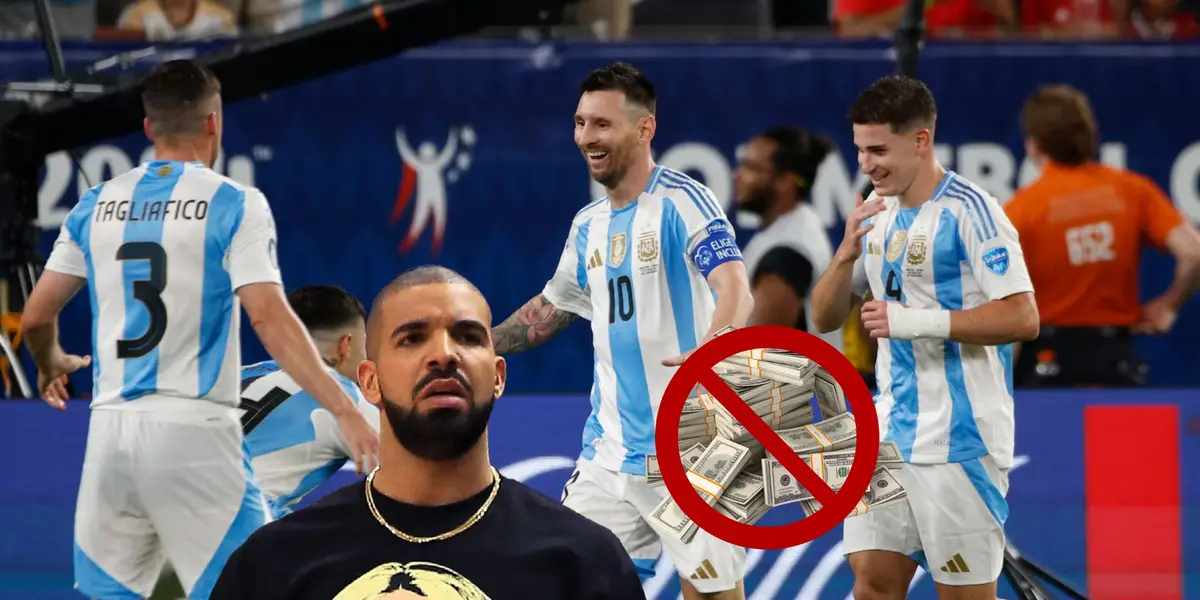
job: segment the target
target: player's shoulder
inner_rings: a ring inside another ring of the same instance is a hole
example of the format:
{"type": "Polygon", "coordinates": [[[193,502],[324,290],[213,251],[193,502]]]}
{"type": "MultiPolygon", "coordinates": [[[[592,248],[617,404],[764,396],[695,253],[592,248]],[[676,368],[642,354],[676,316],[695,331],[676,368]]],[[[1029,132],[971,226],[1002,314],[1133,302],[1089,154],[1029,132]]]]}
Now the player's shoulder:
{"type": "Polygon", "coordinates": [[[219,173],[208,167],[195,164],[188,164],[187,173],[197,183],[203,182],[206,187],[211,186],[217,191],[226,190],[233,193],[218,193],[214,195],[213,201],[224,202],[234,202],[243,204],[247,202],[265,202],[265,194],[257,187],[241,183],[228,176],[219,173]]]}
{"type": "Polygon", "coordinates": [[[961,224],[982,227],[985,231],[994,230],[996,220],[1003,217],[1004,211],[998,199],[979,185],[951,171],[947,176],[947,181],[943,182],[943,188],[936,201],[938,205],[954,214],[961,224]]]}
{"type": "Polygon", "coordinates": [[[509,508],[519,517],[520,526],[528,531],[529,535],[538,539],[554,539],[564,546],[576,549],[585,555],[590,555],[607,549],[620,548],[618,540],[610,530],[519,481],[505,477],[501,484],[510,496],[509,508]]]}
{"type": "Polygon", "coordinates": [[[605,196],[590,202],[580,209],[575,215],[573,219],[573,225],[578,225],[591,219],[602,213],[608,207],[608,197],[605,196]]]}

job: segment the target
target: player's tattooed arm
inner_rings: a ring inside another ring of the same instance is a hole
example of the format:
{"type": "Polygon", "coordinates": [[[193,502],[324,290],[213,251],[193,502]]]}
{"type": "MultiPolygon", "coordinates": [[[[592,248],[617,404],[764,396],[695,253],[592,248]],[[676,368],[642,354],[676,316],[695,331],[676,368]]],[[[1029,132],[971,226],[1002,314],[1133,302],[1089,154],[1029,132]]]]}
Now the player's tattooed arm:
{"type": "Polygon", "coordinates": [[[491,331],[496,354],[509,354],[521,352],[540,345],[563,330],[579,317],[575,314],[556,308],[544,295],[538,294],[491,331]]]}

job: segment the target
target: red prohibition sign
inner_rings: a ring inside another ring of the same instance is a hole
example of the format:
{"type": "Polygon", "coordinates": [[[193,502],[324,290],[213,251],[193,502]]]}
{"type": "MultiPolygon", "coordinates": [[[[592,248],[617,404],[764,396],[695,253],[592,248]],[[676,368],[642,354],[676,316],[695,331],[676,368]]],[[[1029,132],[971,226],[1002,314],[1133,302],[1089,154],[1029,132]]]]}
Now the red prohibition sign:
{"type": "Polygon", "coordinates": [[[828,343],[806,332],[779,326],[755,326],[734,330],[715,338],[695,350],[669,382],[660,405],[655,432],[678,432],[683,407],[690,391],[699,383],[783,465],[822,506],[815,514],[795,522],[776,526],[756,526],[738,522],[721,514],[702,500],[689,482],[682,464],[677,434],[656,436],[656,450],[659,467],[667,489],[681,510],[703,530],[728,543],[741,547],[772,550],[796,546],[809,542],[830,531],[850,514],[867,491],[877,461],[880,435],[874,403],[864,381],[848,359],[828,343]],[[854,415],[857,437],[853,465],[842,488],[835,493],[712,369],[716,364],[738,352],[762,348],[784,349],[811,359],[826,370],[842,388],[854,415]]]}

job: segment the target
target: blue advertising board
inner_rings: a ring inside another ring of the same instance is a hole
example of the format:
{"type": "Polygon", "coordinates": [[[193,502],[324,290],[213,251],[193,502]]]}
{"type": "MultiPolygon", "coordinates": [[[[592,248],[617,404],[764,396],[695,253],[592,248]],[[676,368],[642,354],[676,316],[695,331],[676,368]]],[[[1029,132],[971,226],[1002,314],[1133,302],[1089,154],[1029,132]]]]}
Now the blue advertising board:
{"type": "MultiPolygon", "coordinates": [[[[1200,391],[1162,391],[1146,392],[1017,392],[1016,465],[1010,473],[1008,536],[1015,547],[1078,587],[1088,586],[1090,577],[1113,576],[1089,561],[1088,552],[1113,551],[1097,547],[1099,530],[1089,531],[1089,510],[1096,509],[1096,484],[1085,449],[1111,433],[1089,430],[1084,412],[1091,407],[1169,407],[1176,415],[1165,430],[1151,430],[1145,422],[1128,425],[1141,431],[1099,441],[1122,453],[1138,452],[1132,442],[1147,436],[1178,438],[1178,462],[1147,456],[1143,471],[1130,474],[1129,487],[1175,484],[1179,490],[1173,505],[1160,507],[1180,515],[1177,531],[1157,532],[1166,545],[1174,544],[1183,558],[1179,573],[1172,573],[1169,565],[1157,565],[1157,576],[1179,580],[1180,595],[1159,597],[1200,598],[1200,461],[1200,391]]],[[[64,414],[35,401],[0,402],[0,421],[10,425],[0,440],[0,518],[0,599],[75,600],[71,572],[72,521],[89,414],[84,401],[73,402],[64,414]]],[[[491,460],[506,474],[557,500],[579,453],[582,427],[590,408],[585,394],[562,396],[504,396],[498,400],[489,430],[491,460]]],[[[759,599],[847,600],[854,582],[840,550],[840,527],[808,544],[779,551],[749,551],[746,596],[759,599]]],[[[678,596],[678,583],[667,562],[662,561],[657,576],[646,584],[650,600],[672,600],[678,596]]],[[[778,525],[801,517],[792,505],[773,509],[761,523],[778,525]]],[[[936,597],[929,577],[921,572],[913,587],[912,600],[931,600],[936,597]]],[[[305,499],[307,503],[354,479],[353,473],[343,472],[305,499]]],[[[1138,506],[1110,515],[1140,528],[1138,506]]],[[[1118,552],[1129,552],[1131,541],[1124,537],[1113,542],[1118,552]]],[[[1015,597],[1004,583],[999,596],[1011,600],[1015,597]]]]}
{"type": "MultiPolygon", "coordinates": [[[[754,233],[754,217],[732,211],[732,174],[739,145],[766,127],[794,123],[834,138],[840,150],[821,167],[811,198],[835,242],[861,183],[845,112],[861,88],[895,68],[889,48],[878,43],[535,45],[518,42],[456,42],[431,47],[233,104],[226,109],[224,153],[217,168],[239,181],[260,187],[272,203],[280,237],[279,256],[287,286],[338,283],[366,301],[404,268],[435,261],[463,272],[486,294],[498,321],[540,291],[555,266],[573,214],[597,194],[570,134],[580,81],[590,69],[617,60],[629,60],[649,73],[659,93],[656,159],[704,180],[733,216],[743,242],[754,233]]],[[[1090,93],[1101,127],[1104,161],[1141,171],[1155,180],[1191,220],[1200,222],[1200,78],[1195,77],[1200,45],[929,44],[925,47],[920,71],[939,101],[938,152],[943,162],[1004,200],[1037,172],[1025,159],[1017,119],[1023,99],[1041,83],[1066,81],[1090,93]]],[[[82,190],[152,155],[140,132],[80,150],[78,166],[65,152],[50,156],[40,190],[44,252],[82,190]]],[[[578,324],[550,345],[512,360],[512,388],[521,393],[577,392],[590,386],[592,356],[587,326],[578,324]]],[[[1139,348],[1152,365],[1151,381],[1158,386],[1200,385],[1192,342],[1200,333],[1200,312],[1192,301],[1169,336],[1139,339],[1139,348]]],[[[63,342],[71,352],[89,351],[87,301],[80,297],[63,317],[63,342]]],[[[1164,290],[1172,276],[1173,262],[1156,251],[1144,258],[1143,298],[1164,290]]],[[[18,58],[0,65],[0,77],[29,76],[38,51],[25,48],[18,58]]],[[[249,327],[243,328],[246,363],[266,357],[249,327]]],[[[85,63],[106,53],[103,47],[68,48],[67,57],[85,63]]],[[[81,374],[75,385],[87,391],[89,374],[81,374]]]]}

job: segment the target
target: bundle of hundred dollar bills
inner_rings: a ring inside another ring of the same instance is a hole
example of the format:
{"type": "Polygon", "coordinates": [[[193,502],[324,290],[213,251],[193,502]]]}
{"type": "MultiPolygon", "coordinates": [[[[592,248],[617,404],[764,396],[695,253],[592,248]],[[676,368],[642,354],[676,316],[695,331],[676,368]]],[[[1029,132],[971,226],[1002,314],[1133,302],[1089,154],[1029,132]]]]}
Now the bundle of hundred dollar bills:
{"type": "MultiPolygon", "coordinates": [[[[714,371],[835,492],[840,490],[849,474],[856,448],[856,426],[841,388],[823,368],[805,357],[785,350],[759,349],[733,354],[715,366],[714,371]],[[814,405],[820,410],[820,420],[814,423],[814,405]]],[[[689,480],[701,498],[726,517],[751,525],[761,519],[772,507],[799,502],[806,515],[813,515],[822,505],[713,397],[706,393],[688,399],[684,405],[678,434],[682,461],[689,480]]],[[[849,516],[853,517],[906,496],[906,492],[888,470],[902,467],[903,462],[895,442],[881,442],[877,462],[868,491],[849,516]]],[[[650,515],[654,525],[688,544],[699,529],[668,494],[650,515]]],[[[646,479],[653,485],[663,484],[656,455],[646,456],[646,479]]]]}

